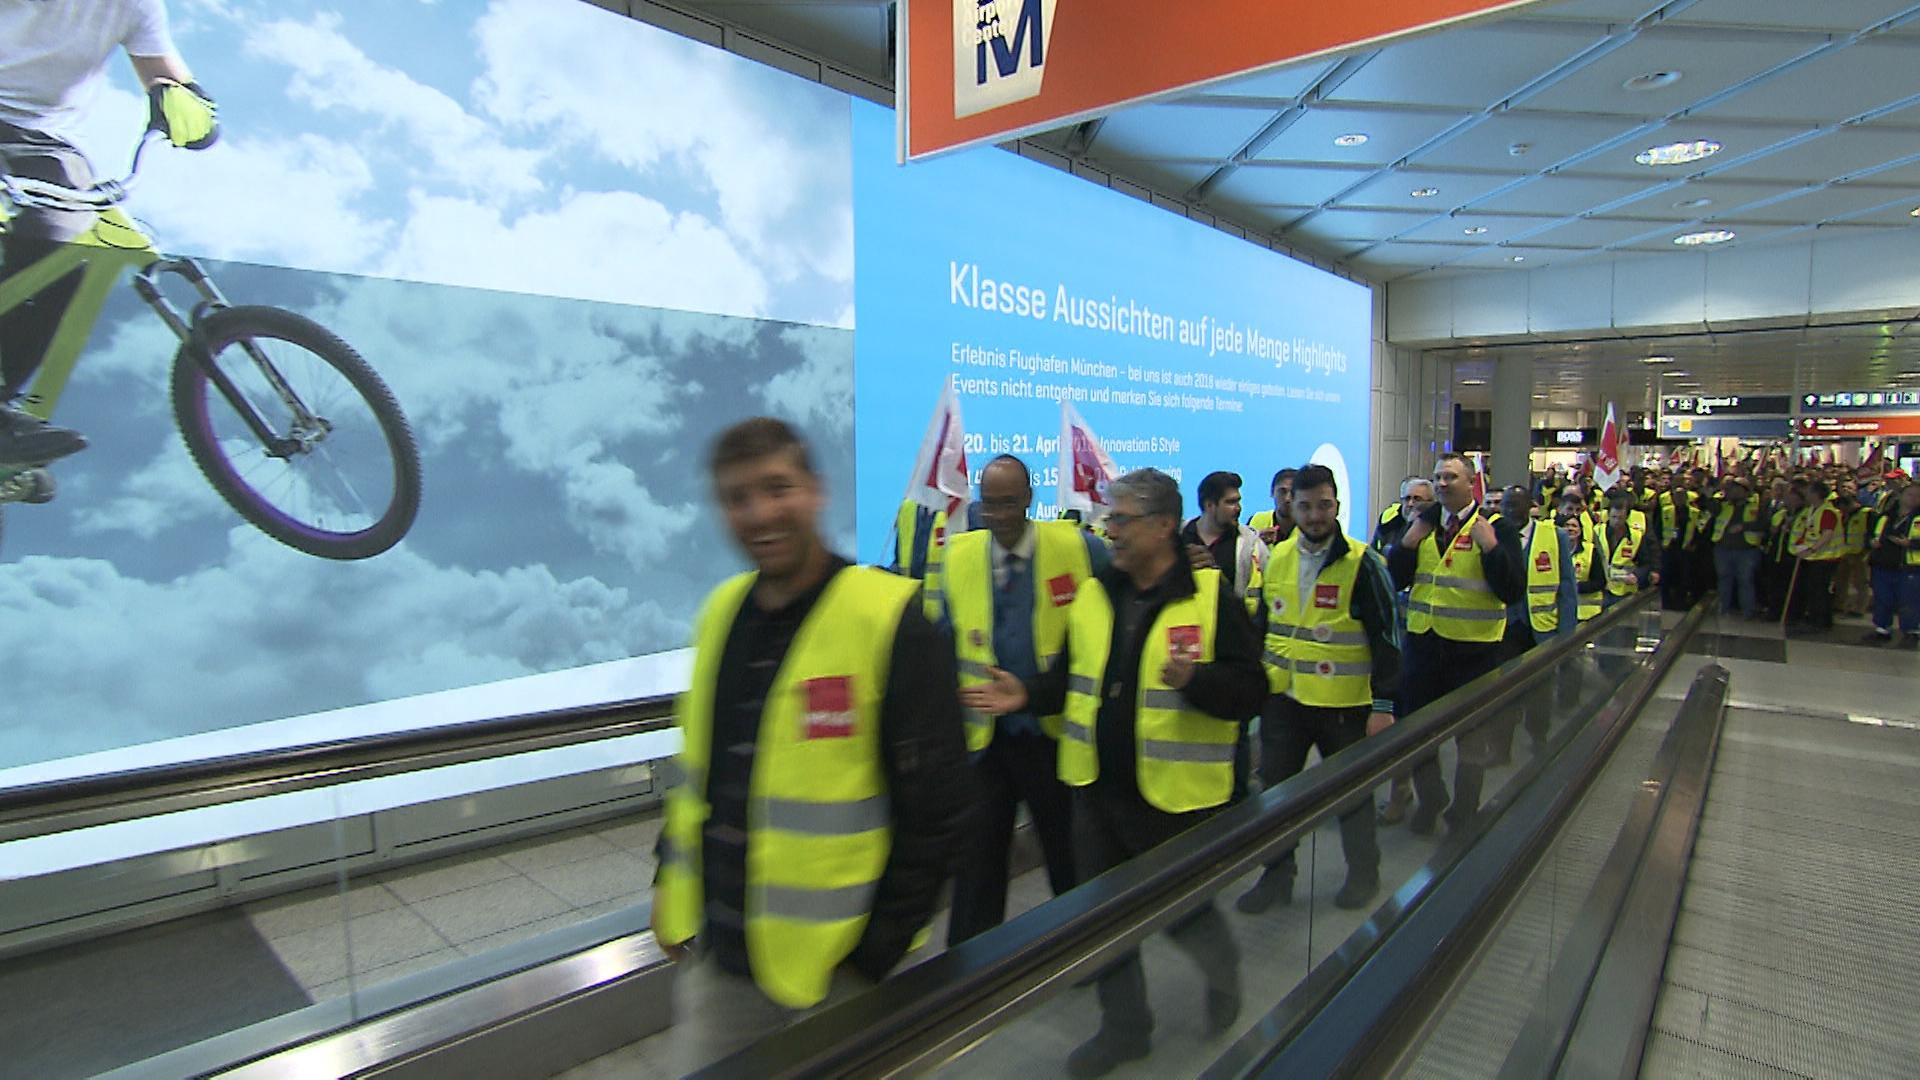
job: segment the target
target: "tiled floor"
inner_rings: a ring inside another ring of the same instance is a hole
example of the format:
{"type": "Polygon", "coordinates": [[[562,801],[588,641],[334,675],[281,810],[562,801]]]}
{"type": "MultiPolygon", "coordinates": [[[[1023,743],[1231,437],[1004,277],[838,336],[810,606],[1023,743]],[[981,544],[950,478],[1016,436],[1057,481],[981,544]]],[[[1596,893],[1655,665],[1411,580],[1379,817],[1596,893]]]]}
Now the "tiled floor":
{"type": "Polygon", "coordinates": [[[318,1002],[590,919],[643,898],[653,873],[652,849],[658,829],[657,813],[605,822],[366,876],[339,887],[314,888],[246,906],[245,913],[293,978],[318,1002]]]}

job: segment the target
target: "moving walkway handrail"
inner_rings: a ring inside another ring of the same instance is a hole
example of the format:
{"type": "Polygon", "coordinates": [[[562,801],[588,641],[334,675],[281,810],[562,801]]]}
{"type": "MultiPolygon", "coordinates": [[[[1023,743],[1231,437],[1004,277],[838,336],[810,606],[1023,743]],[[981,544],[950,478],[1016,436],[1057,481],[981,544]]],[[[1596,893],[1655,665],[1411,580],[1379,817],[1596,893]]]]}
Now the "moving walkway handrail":
{"type": "Polygon", "coordinates": [[[1525,693],[1533,679],[1585,649],[1589,643],[1642,615],[1658,594],[1642,590],[1570,636],[1533,649],[1388,729],[1238,806],[1230,807],[1182,836],[996,928],[888,980],[884,993],[866,993],[784,1029],[697,1074],[706,1078],[758,1078],[889,1074],[966,1046],[1021,1009],[1100,969],[1104,964],[1197,906],[1387,778],[1422,759],[1464,727],[1487,720],[1525,693]]]}
{"type": "Polygon", "coordinates": [[[655,695],[599,704],[473,720],[419,729],[339,739],[23,785],[0,790],[0,842],[168,812],[658,730],[671,725],[672,695],[655,695]]]}
{"type": "Polygon", "coordinates": [[[1210,1069],[1208,1076],[1333,1077],[1385,1075],[1447,991],[1472,962],[1477,949],[1552,840],[1705,617],[1708,607],[1702,602],[1666,635],[1650,664],[1636,674],[1595,720],[1587,724],[1505,807],[1487,809],[1495,819],[1430,895],[1333,985],[1304,985],[1286,998],[1259,1030],[1271,1049],[1256,1062],[1242,1060],[1210,1069]]]}

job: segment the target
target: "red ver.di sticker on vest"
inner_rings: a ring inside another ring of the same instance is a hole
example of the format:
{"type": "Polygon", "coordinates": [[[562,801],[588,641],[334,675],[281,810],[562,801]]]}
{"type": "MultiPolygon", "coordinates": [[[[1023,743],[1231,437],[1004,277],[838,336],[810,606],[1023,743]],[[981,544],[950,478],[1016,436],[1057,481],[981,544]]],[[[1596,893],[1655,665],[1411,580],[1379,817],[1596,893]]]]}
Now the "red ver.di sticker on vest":
{"type": "Polygon", "coordinates": [[[1541,551],[1536,558],[1536,569],[1543,573],[1548,572],[1551,568],[1551,560],[1550,556],[1547,552],[1541,551]]]}
{"type": "Polygon", "coordinates": [[[1194,625],[1170,626],[1168,632],[1169,655],[1174,658],[1198,662],[1201,656],[1200,635],[1200,628],[1194,625]]]}
{"type": "Polygon", "coordinates": [[[804,737],[809,740],[815,739],[852,737],[855,725],[851,676],[828,676],[809,679],[802,684],[806,702],[804,725],[804,737]]]}
{"type": "Polygon", "coordinates": [[[1048,579],[1047,584],[1051,601],[1054,607],[1063,607],[1069,605],[1074,599],[1076,592],[1076,587],[1073,578],[1069,575],[1063,574],[1048,579]]]}
{"type": "Polygon", "coordinates": [[[1316,584],[1314,594],[1314,607],[1318,609],[1337,609],[1339,600],[1339,586],[1332,584],[1316,584]]]}

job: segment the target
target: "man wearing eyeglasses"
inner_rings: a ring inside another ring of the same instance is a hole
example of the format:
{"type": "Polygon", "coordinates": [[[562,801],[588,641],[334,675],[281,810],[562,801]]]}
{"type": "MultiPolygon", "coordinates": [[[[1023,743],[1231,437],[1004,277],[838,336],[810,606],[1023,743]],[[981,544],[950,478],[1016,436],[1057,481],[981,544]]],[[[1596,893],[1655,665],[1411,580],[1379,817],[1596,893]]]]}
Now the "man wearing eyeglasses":
{"type": "MultiPolygon", "coordinates": [[[[1035,522],[1027,519],[1034,491],[1029,468],[1017,457],[1003,455],[990,461],[981,472],[979,510],[985,529],[958,534],[949,543],[945,561],[945,619],[955,639],[961,688],[986,683],[989,669],[1001,669],[1024,681],[1035,678],[1058,658],[1066,638],[1069,608],[1082,582],[1109,565],[1105,544],[1072,521],[1035,522]]],[[[981,793],[969,846],[955,881],[947,943],[955,945],[1000,924],[1005,919],[1009,858],[1018,806],[1027,805],[1055,896],[1075,885],[1071,840],[1071,794],[1056,772],[1062,717],[1024,709],[996,717],[970,709],[966,714],[967,743],[981,793]]]]}
{"type": "MultiPolygon", "coordinates": [[[[1178,540],[1182,505],[1177,482],[1159,470],[1143,469],[1125,475],[1109,487],[1112,567],[1081,584],[1070,611],[1062,660],[1029,681],[993,668],[990,682],[960,691],[965,707],[999,716],[1025,709],[1041,715],[1064,713],[1058,775],[1074,790],[1074,850],[1080,880],[1089,879],[1173,838],[1219,811],[1234,794],[1234,750],[1245,720],[1259,712],[1267,690],[1258,638],[1242,603],[1217,569],[1193,569],[1178,540]]],[[[1096,1077],[1150,1053],[1153,1022],[1138,952],[1127,953],[1098,977],[1102,1025],[1066,1062],[1071,1077],[1096,1077]]],[[[1215,1035],[1230,1029],[1240,1012],[1239,955],[1223,915],[1210,901],[1168,929],[1175,942],[1196,959],[1206,977],[1205,1016],[1215,1035]]]]}

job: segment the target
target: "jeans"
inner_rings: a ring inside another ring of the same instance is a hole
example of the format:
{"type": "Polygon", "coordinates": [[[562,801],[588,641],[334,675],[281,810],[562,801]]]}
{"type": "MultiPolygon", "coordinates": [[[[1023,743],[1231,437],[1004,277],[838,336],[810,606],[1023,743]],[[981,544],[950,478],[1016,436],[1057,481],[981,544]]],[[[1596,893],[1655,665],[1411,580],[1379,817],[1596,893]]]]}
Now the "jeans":
{"type": "Polygon", "coordinates": [[[1872,624],[1879,631],[1892,632],[1897,614],[1900,631],[1910,634],[1920,633],[1920,569],[1890,569],[1875,567],[1871,570],[1872,584],[1872,624]]]}
{"type": "Polygon", "coordinates": [[[1760,550],[1747,545],[1737,548],[1716,548],[1714,554],[1719,586],[1719,612],[1723,615],[1730,614],[1737,604],[1740,613],[1750,618],[1759,615],[1757,580],[1761,558],[1760,550]]]}

